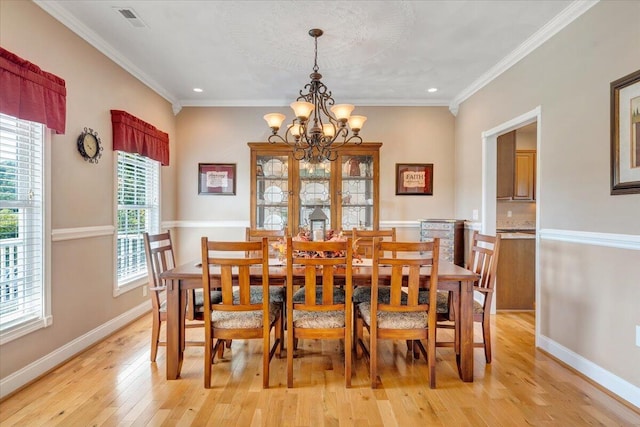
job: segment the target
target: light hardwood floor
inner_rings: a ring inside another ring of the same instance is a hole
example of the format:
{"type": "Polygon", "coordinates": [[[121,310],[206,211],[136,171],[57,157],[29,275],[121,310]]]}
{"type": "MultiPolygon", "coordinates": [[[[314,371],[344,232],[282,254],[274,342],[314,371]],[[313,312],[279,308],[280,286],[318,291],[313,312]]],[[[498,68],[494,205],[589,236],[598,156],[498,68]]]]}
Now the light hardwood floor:
{"type": "Polygon", "coordinates": [[[157,363],[149,363],[150,316],[140,319],[4,401],[0,403],[0,426],[115,426],[204,425],[227,426],[368,426],[373,425],[396,426],[432,425],[455,426],[513,426],[536,425],[564,426],[603,425],[640,426],[640,415],[539,351],[533,345],[534,317],[527,313],[501,313],[493,318],[493,363],[486,366],[482,349],[475,349],[475,383],[462,383],[457,376],[452,348],[437,349],[437,390],[428,389],[427,368],[423,359],[412,361],[403,342],[381,342],[379,373],[383,387],[371,390],[365,358],[356,362],[352,389],[344,389],[342,350],[340,342],[305,340],[299,344],[305,356],[295,360],[295,389],[286,389],[286,359],[273,359],[270,390],[262,390],[260,346],[257,341],[235,341],[230,352],[225,352],[225,360],[214,366],[213,390],[203,388],[203,347],[187,347],[181,380],[167,381],[164,377],[164,347],[159,350],[157,363]]]}

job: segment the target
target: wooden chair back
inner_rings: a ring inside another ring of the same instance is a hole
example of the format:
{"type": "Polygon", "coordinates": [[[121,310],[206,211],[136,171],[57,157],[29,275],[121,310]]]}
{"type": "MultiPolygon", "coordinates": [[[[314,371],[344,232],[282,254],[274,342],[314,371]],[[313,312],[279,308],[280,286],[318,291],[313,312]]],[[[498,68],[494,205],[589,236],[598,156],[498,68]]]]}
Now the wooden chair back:
{"type": "Polygon", "coordinates": [[[229,242],[209,241],[207,237],[201,238],[202,261],[202,282],[204,301],[205,345],[205,388],[210,388],[211,368],[216,352],[222,355],[223,344],[226,340],[263,338],[263,387],[269,387],[269,362],[280,344],[282,336],[281,311],[269,302],[269,286],[268,241],[266,236],[259,241],[229,242]],[[261,276],[262,298],[260,303],[251,303],[251,274],[261,276]],[[210,296],[212,289],[219,289],[222,294],[222,302],[213,304],[210,296]],[[274,342],[273,349],[270,343],[270,330],[278,325],[274,342]],[[213,269],[220,274],[216,284],[212,285],[211,275],[213,269]],[[252,313],[261,312],[261,321],[256,322],[255,318],[260,316],[251,317],[252,313]],[[223,315],[214,317],[214,313],[224,313],[223,315]],[[219,321],[222,326],[216,327],[219,321]]]}
{"type": "Polygon", "coordinates": [[[162,293],[166,290],[166,286],[163,280],[159,277],[161,273],[175,267],[175,260],[170,232],[166,232],[155,234],[143,233],[143,239],[146,257],[148,278],[148,288],[152,303],[153,311],[159,311],[162,301],[162,293]]]}
{"type": "Polygon", "coordinates": [[[481,234],[476,230],[473,234],[469,256],[466,268],[480,275],[479,281],[475,284],[474,289],[482,293],[486,297],[483,304],[484,310],[489,310],[491,305],[496,280],[496,276],[500,243],[500,235],[494,236],[481,234]]]}
{"type": "Polygon", "coordinates": [[[394,226],[393,228],[380,230],[361,230],[354,228],[352,232],[352,236],[354,244],[358,249],[358,253],[366,258],[373,258],[373,239],[378,238],[381,240],[396,242],[396,229],[394,226]]]}
{"type": "Polygon", "coordinates": [[[318,339],[343,339],[345,351],[345,379],[347,388],[351,386],[352,308],[352,270],[353,254],[351,238],[344,241],[299,241],[287,237],[287,278],[286,282],[287,292],[287,345],[288,387],[293,387],[293,353],[295,349],[294,340],[307,338],[318,339]],[[296,275],[304,275],[304,286],[294,298],[294,269],[296,275]],[[298,313],[311,314],[316,319],[303,326],[297,326],[298,313]],[[336,319],[336,315],[340,317],[340,322],[327,327],[322,320],[322,317],[336,319]],[[344,325],[340,327],[335,324],[344,325]]]}
{"type": "Polygon", "coordinates": [[[262,241],[263,238],[266,237],[269,243],[268,253],[271,258],[275,258],[279,256],[277,249],[271,246],[271,242],[272,243],[285,238],[287,234],[285,230],[274,230],[256,229],[247,227],[245,231],[245,241],[262,241]]]}

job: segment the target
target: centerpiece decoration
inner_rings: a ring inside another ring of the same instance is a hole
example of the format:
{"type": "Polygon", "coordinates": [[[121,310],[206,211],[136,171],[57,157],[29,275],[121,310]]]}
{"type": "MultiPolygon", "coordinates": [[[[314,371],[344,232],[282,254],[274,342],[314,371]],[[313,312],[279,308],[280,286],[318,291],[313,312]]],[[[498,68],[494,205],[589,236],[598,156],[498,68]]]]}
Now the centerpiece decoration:
{"type": "MultiPolygon", "coordinates": [[[[330,251],[297,251],[295,255],[297,257],[312,258],[329,258],[340,257],[345,255],[342,251],[338,252],[330,251]]],[[[284,261],[286,258],[287,246],[287,239],[281,238],[271,243],[272,247],[278,251],[278,256],[280,261],[284,261]]],[[[333,230],[327,230],[324,235],[324,241],[332,241],[345,242],[349,239],[341,231],[337,233],[333,230]]],[[[292,237],[292,240],[297,241],[315,241],[312,234],[311,230],[303,229],[297,235],[292,237]]],[[[358,247],[357,240],[352,242],[353,256],[354,262],[362,262],[361,256],[358,252],[358,247]]]]}

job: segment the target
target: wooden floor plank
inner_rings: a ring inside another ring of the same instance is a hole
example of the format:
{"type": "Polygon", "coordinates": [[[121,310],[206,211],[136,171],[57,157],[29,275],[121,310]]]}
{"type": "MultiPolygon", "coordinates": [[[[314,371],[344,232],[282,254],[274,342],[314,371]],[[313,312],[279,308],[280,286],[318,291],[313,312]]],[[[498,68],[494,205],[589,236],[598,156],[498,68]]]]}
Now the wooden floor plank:
{"type": "MultiPolygon", "coordinates": [[[[458,378],[453,349],[437,348],[437,389],[428,388],[428,367],[423,358],[414,361],[404,342],[383,340],[379,344],[379,389],[371,389],[367,359],[354,360],[352,388],[344,388],[344,347],[340,341],[300,340],[298,357],[294,358],[294,389],[286,388],[286,359],[273,358],[270,367],[270,389],[262,389],[261,346],[257,340],[236,341],[213,366],[212,389],[203,388],[203,347],[186,348],[181,378],[175,381],[165,381],[165,355],[162,347],[155,363],[149,361],[150,317],[140,319],[0,403],[0,422],[2,426],[76,425],[109,426],[141,425],[146,426],[389,426],[422,425],[445,426],[459,425],[490,426],[537,425],[603,425],[640,426],[640,415],[570,369],[534,348],[535,317],[530,313],[499,313],[492,319],[493,337],[493,364],[486,365],[482,349],[476,349],[474,355],[474,383],[462,383],[458,378]]],[[[188,329],[188,340],[202,340],[202,329],[188,329]]],[[[480,337],[480,328],[475,328],[476,339],[480,337]]],[[[449,331],[438,336],[445,340],[449,331]]]]}

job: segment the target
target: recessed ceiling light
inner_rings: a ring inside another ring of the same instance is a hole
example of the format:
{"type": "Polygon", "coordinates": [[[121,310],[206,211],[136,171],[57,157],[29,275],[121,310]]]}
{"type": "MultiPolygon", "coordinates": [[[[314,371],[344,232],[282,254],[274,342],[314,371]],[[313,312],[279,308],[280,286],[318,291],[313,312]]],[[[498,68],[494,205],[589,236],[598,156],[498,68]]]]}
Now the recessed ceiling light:
{"type": "Polygon", "coordinates": [[[193,88],[193,91],[199,93],[203,92],[203,89],[199,88],[193,88]]]}
{"type": "Polygon", "coordinates": [[[438,89],[434,87],[433,87],[426,90],[430,93],[434,93],[438,91],[438,89]]]}

